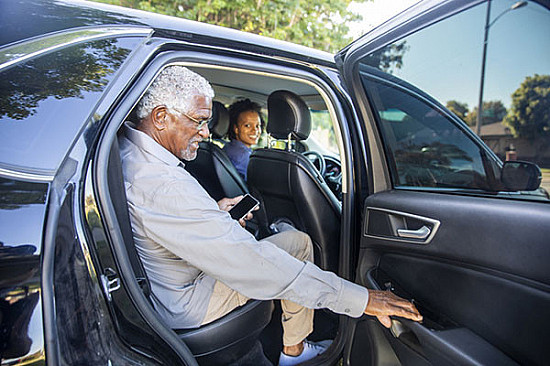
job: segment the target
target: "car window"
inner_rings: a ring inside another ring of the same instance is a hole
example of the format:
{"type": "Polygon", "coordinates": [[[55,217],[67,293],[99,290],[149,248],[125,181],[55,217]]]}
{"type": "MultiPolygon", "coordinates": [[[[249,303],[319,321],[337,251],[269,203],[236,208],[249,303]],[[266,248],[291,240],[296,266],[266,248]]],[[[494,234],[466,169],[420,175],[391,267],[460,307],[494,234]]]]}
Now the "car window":
{"type": "Polygon", "coordinates": [[[41,55],[10,67],[0,72],[0,166],[10,169],[44,172],[55,172],[78,132],[91,115],[93,109],[117,71],[142,38],[136,37],[127,37],[116,39],[107,39],[77,44],[41,55]]]}
{"type": "MultiPolygon", "coordinates": [[[[444,106],[465,123],[492,150],[485,154],[479,150],[468,133],[452,133],[442,126],[463,125],[450,122],[454,117],[447,118],[445,108],[433,107],[430,119],[427,114],[411,113],[420,100],[415,97],[406,97],[398,89],[379,86],[370,89],[371,102],[377,110],[386,147],[390,151],[389,164],[394,166],[394,186],[476,188],[498,188],[490,185],[493,163],[484,162],[485,155],[497,165],[506,160],[520,160],[535,163],[541,168],[543,176],[541,188],[530,192],[518,192],[514,198],[546,197],[550,187],[550,36],[550,10],[534,1],[503,1],[482,3],[403,38],[376,51],[361,60],[363,68],[370,66],[385,74],[394,78],[394,82],[408,89],[423,90],[435,104],[444,106]],[[387,98],[403,99],[405,104],[401,106],[388,102],[387,98]],[[459,150],[451,152],[450,145],[459,150]],[[453,176],[448,176],[447,171],[453,171],[453,176]]],[[[495,171],[497,181],[500,174],[495,171]]]]}
{"type": "Polygon", "coordinates": [[[309,138],[305,142],[309,148],[322,154],[335,156],[338,157],[339,153],[337,142],[333,126],[332,119],[328,110],[316,110],[310,109],[311,117],[311,124],[312,126],[309,138]]]}
{"type": "Polygon", "coordinates": [[[475,144],[469,136],[446,116],[421,98],[405,91],[395,86],[386,85],[363,76],[363,80],[371,95],[376,95],[374,106],[377,112],[381,131],[385,138],[388,155],[392,157],[390,165],[393,171],[394,181],[394,186],[431,187],[477,189],[489,189],[491,185],[485,171],[482,152],[479,145],[475,144]]]}

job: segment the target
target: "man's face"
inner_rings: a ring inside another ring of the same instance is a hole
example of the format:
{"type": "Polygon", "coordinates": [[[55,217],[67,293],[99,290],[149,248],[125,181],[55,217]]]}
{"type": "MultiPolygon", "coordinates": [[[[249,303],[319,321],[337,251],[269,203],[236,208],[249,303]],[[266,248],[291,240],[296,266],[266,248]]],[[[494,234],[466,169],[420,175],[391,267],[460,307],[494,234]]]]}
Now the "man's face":
{"type": "Polygon", "coordinates": [[[235,133],[236,139],[240,141],[247,146],[250,147],[258,142],[261,132],[261,124],[260,117],[257,112],[252,110],[248,110],[239,114],[236,127],[234,131],[235,133]]]}
{"type": "Polygon", "coordinates": [[[209,133],[207,123],[199,129],[197,123],[191,119],[201,121],[209,119],[212,114],[212,99],[202,95],[193,95],[189,108],[184,114],[177,111],[168,110],[167,117],[168,119],[162,145],[179,158],[188,161],[192,160],[196,158],[199,142],[208,137],[209,133]]]}

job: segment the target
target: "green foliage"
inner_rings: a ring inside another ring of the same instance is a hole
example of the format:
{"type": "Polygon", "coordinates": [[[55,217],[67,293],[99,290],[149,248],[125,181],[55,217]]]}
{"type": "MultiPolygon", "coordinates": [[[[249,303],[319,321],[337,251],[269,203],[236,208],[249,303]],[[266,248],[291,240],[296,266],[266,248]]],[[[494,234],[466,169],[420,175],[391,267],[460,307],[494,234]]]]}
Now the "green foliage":
{"type": "MultiPolygon", "coordinates": [[[[507,113],[507,110],[501,101],[488,101],[483,103],[483,107],[481,124],[484,125],[500,122],[503,120],[507,113]]],[[[475,126],[477,122],[478,108],[477,105],[473,110],[469,112],[466,116],[465,122],[471,126],[475,126]]]]}
{"type": "Polygon", "coordinates": [[[550,136],[550,75],[536,75],[526,78],[519,87],[512,95],[512,106],[508,115],[503,122],[510,127],[514,136],[534,139],[544,136],[550,136]]]}
{"type": "Polygon", "coordinates": [[[0,80],[0,117],[6,116],[15,120],[23,120],[34,114],[40,102],[49,98],[63,99],[72,97],[77,98],[83,98],[83,92],[94,92],[103,90],[109,81],[108,77],[117,70],[130,52],[130,50],[118,46],[116,40],[102,40],[77,45],[50,53],[42,57],[32,59],[27,62],[19,64],[4,72],[3,76],[0,80]]]}
{"type": "MultiPolygon", "coordinates": [[[[170,15],[231,28],[292,42],[334,53],[352,41],[348,34],[349,29],[346,24],[352,21],[359,21],[362,17],[347,10],[348,6],[352,0],[141,0],[94,0],[102,2],[170,15]]],[[[363,2],[369,0],[358,0],[363,2]]]]}
{"type": "Polygon", "coordinates": [[[371,54],[364,58],[362,62],[368,65],[379,69],[382,71],[392,74],[396,69],[400,69],[402,67],[404,54],[408,51],[409,48],[405,41],[402,42],[390,44],[371,54]]]}
{"type": "Polygon", "coordinates": [[[463,103],[453,100],[447,102],[446,107],[462,120],[466,122],[467,118],[469,112],[467,103],[463,103]]]}

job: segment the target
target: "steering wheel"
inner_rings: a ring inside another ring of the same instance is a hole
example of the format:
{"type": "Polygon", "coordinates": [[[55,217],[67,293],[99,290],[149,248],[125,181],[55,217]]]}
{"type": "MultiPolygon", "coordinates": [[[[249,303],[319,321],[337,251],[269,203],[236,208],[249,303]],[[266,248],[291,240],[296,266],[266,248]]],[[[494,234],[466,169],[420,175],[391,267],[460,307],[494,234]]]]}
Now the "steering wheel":
{"type": "Polygon", "coordinates": [[[325,176],[326,168],[326,163],[324,157],[319,153],[315,151],[311,150],[302,153],[313,163],[314,167],[317,162],[318,166],[319,167],[316,166],[321,176],[323,177],[325,176]]]}

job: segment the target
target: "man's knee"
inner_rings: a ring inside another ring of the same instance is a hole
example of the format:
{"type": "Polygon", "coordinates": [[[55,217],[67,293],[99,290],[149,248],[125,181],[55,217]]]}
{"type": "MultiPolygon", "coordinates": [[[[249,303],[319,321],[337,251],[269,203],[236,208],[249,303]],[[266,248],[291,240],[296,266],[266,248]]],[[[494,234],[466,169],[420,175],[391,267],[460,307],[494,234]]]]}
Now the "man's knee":
{"type": "Polygon", "coordinates": [[[263,240],[269,241],[287,252],[296,258],[302,260],[306,260],[312,262],[314,257],[313,252],[313,244],[308,234],[297,230],[289,230],[274,235],[263,240]]]}
{"type": "Polygon", "coordinates": [[[297,258],[303,260],[307,260],[311,262],[314,260],[313,245],[312,241],[310,237],[307,233],[299,231],[293,231],[294,240],[298,243],[299,251],[298,249],[298,254],[297,258]]]}

